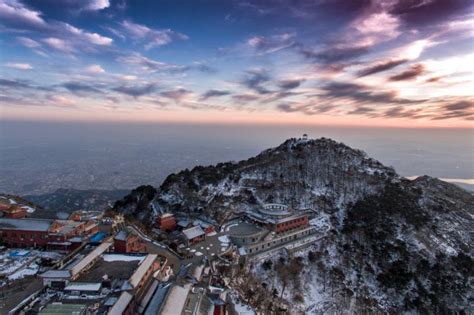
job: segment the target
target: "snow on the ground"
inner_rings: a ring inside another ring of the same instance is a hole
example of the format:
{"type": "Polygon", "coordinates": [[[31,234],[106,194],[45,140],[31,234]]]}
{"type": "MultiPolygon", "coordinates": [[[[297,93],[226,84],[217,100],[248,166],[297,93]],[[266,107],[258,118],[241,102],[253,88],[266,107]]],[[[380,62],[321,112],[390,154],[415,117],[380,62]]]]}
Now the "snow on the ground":
{"type": "Polygon", "coordinates": [[[24,208],[25,208],[28,213],[32,213],[36,211],[36,209],[29,206],[24,205],[24,206],[21,207],[24,208]]]}
{"type": "Polygon", "coordinates": [[[208,232],[207,236],[213,236],[217,235],[217,232],[214,231],[209,233],[208,232]]]}
{"type": "Polygon", "coordinates": [[[329,215],[328,215],[325,213],[321,213],[319,216],[314,218],[309,221],[309,224],[315,227],[319,230],[322,230],[330,228],[330,224],[329,215]]]}
{"type": "Polygon", "coordinates": [[[138,256],[119,254],[106,254],[103,256],[103,260],[107,262],[122,261],[137,261],[141,262],[145,257],[146,256],[138,256]]]}
{"type": "Polygon", "coordinates": [[[238,225],[238,223],[233,223],[235,224],[231,224],[225,227],[225,232],[228,232],[230,229],[231,228],[238,225]]]}
{"type": "Polygon", "coordinates": [[[27,255],[31,252],[29,250],[21,249],[17,250],[16,250],[12,252],[11,251],[11,256],[14,257],[22,257],[27,255]]]}
{"type": "Polygon", "coordinates": [[[195,254],[195,256],[201,256],[204,255],[200,252],[198,250],[195,254]]]}
{"type": "Polygon", "coordinates": [[[11,280],[14,280],[22,278],[27,275],[35,275],[38,271],[38,266],[36,262],[38,258],[48,258],[52,260],[56,260],[60,259],[64,255],[54,252],[50,252],[33,250],[15,249],[8,249],[0,252],[0,275],[11,280]]]}
{"type": "Polygon", "coordinates": [[[18,203],[13,199],[9,199],[10,204],[13,205],[18,203]]]}
{"type": "Polygon", "coordinates": [[[218,237],[218,240],[221,242],[227,243],[231,241],[230,240],[228,236],[226,235],[222,235],[218,237]]]}
{"type": "Polygon", "coordinates": [[[37,254],[38,257],[44,258],[48,258],[52,260],[59,260],[63,255],[57,252],[51,252],[43,251],[39,251],[37,254]]]}
{"type": "Polygon", "coordinates": [[[231,301],[233,305],[235,312],[239,315],[254,315],[256,314],[252,308],[250,306],[243,303],[233,294],[231,294],[230,297],[231,297],[231,301]]]}
{"type": "Polygon", "coordinates": [[[38,272],[39,268],[39,267],[36,263],[32,263],[27,267],[19,270],[8,276],[8,279],[11,280],[15,280],[20,279],[28,275],[34,275],[38,272]]]}
{"type": "Polygon", "coordinates": [[[228,247],[229,249],[230,244],[230,240],[228,236],[229,235],[222,235],[218,237],[218,239],[220,243],[221,248],[221,252],[223,252],[227,250],[228,247]]]}

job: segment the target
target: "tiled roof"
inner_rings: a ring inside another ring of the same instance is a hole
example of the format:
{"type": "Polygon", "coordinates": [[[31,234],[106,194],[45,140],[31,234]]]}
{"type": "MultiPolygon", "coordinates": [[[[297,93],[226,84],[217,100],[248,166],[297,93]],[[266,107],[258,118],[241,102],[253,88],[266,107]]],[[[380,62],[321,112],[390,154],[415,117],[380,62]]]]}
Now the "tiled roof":
{"type": "Polygon", "coordinates": [[[40,231],[47,232],[54,220],[42,219],[20,219],[0,218],[0,229],[24,230],[25,231],[40,231]]]}
{"type": "Polygon", "coordinates": [[[158,255],[154,254],[150,254],[146,256],[146,257],[141,263],[137,269],[130,278],[129,281],[131,285],[135,288],[143,277],[144,275],[155,261],[158,255]]]}
{"type": "Polygon", "coordinates": [[[102,285],[99,281],[99,283],[83,282],[70,282],[64,289],[64,290],[69,291],[91,291],[96,292],[94,291],[99,291],[102,285]]]}
{"type": "Polygon", "coordinates": [[[116,240],[125,241],[127,239],[128,235],[129,235],[127,231],[123,230],[122,230],[113,238],[116,240]]]}
{"type": "Polygon", "coordinates": [[[68,270],[50,270],[41,274],[40,277],[45,278],[66,278],[70,277],[70,274],[68,270]]]}
{"type": "Polygon", "coordinates": [[[133,297],[133,295],[129,293],[124,291],[125,292],[122,292],[119,298],[112,308],[110,310],[108,313],[110,315],[120,315],[124,313],[131,301],[133,297]]]}
{"type": "Polygon", "coordinates": [[[200,226],[196,226],[182,231],[186,238],[189,240],[193,239],[199,236],[205,235],[205,233],[200,226]]]}

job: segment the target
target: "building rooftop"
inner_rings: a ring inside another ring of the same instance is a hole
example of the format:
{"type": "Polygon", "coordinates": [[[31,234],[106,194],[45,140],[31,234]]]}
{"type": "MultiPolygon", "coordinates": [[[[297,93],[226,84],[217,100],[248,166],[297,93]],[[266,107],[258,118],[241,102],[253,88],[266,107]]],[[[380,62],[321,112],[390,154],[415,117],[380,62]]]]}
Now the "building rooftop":
{"type": "Polygon", "coordinates": [[[147,271],[157,259],[158,255],[154,254],[150,254],[146,256],[146,257],[141,263],[137,269],[130,278],[129,281],[133,288],[137,287],[140,281],[143,277],[144,275],[147,271]]]}
{"type": "Polygon", "coordinates": [[[304,214],[291,214],[283,216],[271,216],[260,213],[254,212],[250,212],[252,213],[247,213],[247,217],[248,217],[253,220],[261,222],[267,224],[275,224],[282,223],[288,221],[304,216],[304,214]]]}
{"type": "Polygon", "coordinates": [[[191,288],[191,284],[185,284],[184,286],[174,285],[170,290],[162,306],[161,311],[161,315],[169,315],[180,314],[184,308],[187,297],[189,292],[191,288]]]}
{"type": "Polygon", "coordinates": [[[179,220],[177,223],[178,226],[183,227],[187,227],[191,222],[188,220],[179,220]]]}
{"type": "Polygon", "coordinates": [[[112,244],[107,242],[103,243],[98,246],[91,252],[74,266],[71,270],[71,274],[73,275],[77,275],[79,273],[86,267],[91,263],[98,257],[104,253],[112,244]]]}
{"type": "Polygon", "coordinates": [[[122,292],[120,296],[114,305],[109,311],[108,314],[111,315],[119,315],[123,314],[133,297],[133,295],[129,293],[124,291],[125,292],[122,292]]]}
{"type": "Polygon", "coordinates": [[[205,233],[200,226],[194,226],[194,227],[187,229],[186,229],[182,231],[186,238],[189,240],[193,239],[199,236],[205,235],[205,233]]]}
{"type": "Polygon", "coordinates": [[[51,303],[53,304],[49,304],[38,314],[45,315],[80,315],[85,314],[86,310],[86,305],[80,304],[69,304],[55,303],[51,303]]]}
{"type": "MultiPolygon", "coordinates": [[[[101,280],[105,275],[110,281],[117,280],[128,280],[134,272],[138,267],[140,259],[134,260],[119,260],[107,261],[104,259],[100,259],[89,269],[85,272],[81,274],[77,280],[83,282],[93,282],[101,280]]],[[[104,258],[109,255],[104,255],[103,258],[104,258]]]]}
{"type": "Polygon", "coordinates": [[[154,315],[159,314],[159,311],[167,295],[170,288],[171,288],[171,284],[169,283],[159,283],[157,288],[154,293],[149,304],[146,309],[144,314],[147,315],[154,315]]]}
{"type": "Polygon", "coordinates": [[[102,284],[101,283],[87,282],[70,282],[64,289],[64,290],[69,291],[87,291],[96,292],[100,290],[102,286],[102,284]]]}
{"type": "Polygon", "coordinates": [[[50,227],[55,220],[43,219],[20,219],[0,218],[0,229],[24,230],[25,231],[36,231],[47,232],[50,227]]]}
{"type": "Polygon", "coordinates": [[[50,232],[53,233],[67,234],[73,231],[80,225],[84,224],[83,222],[79,222],[70,220],[55,220],[53,225],[50,228],[50,232]]]}
{"type": "Polygon", "coordinates": [[[116,234],[114,238],[115,240],[124,241],[126,240],[129,234],[127,231],[123,230],[120,231],[116,234]]]}
{"type": "Polygon", "coordinates": [[[240,222],[229,226],[229,233],[230,235],[241,236],[251,235],[259,233],[263,231],[263,229],[253,224],[246,222],[240,222]]]}
{"type": "Polygon", "coordinates": [[[70,274],[68,270],[48,270],[40,275],[40,277],[45,278],[66,278],[70,277],[70,274]]]}

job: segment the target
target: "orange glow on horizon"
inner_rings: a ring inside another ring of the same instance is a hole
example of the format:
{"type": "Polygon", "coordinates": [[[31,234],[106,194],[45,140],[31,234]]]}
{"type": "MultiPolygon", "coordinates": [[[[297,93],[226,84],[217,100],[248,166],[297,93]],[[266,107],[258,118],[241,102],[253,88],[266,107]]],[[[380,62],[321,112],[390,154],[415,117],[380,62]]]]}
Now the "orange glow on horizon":
{"type": "Polygon", "coordinates": [[[403,128],[474,128],[474,121],[469,121],[457,119],[442,120],[389,118],[370,118],[361,116],[347,115],[332,116],[328,115],[306,115],[299,113],[284,113],[273,111],[259,112],[229,111],[225,112],[181,109],[177,110],[139,110],[117,111],[89,111],[80,109],[62,108],[56,108],[50,111],[43,108],[18,108],[12,109],[4,107],[0,112],[0,120],[75,122],[104,122],[111,123],[115,122],[148,123],[158,122],[169,123],[227,124],[296,125],[320,125],[348,127],[380,127],[403,128]]]}

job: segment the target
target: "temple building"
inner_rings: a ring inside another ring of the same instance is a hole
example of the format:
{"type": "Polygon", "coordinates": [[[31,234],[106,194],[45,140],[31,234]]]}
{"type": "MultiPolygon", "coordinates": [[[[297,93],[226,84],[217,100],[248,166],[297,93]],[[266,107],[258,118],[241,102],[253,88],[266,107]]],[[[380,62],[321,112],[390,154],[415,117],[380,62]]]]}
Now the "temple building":
{"type": "Polygon", "coordinates": [[[308,218],[306,214],[294,214],[289,210],[288,206],[280,204],[266,204],[260,209],[256,211],[247,213],[247,217],[254,223],[258,225],[266,228],[276,233],[281,233],[305,227],[307,227],[309,224],[308,218]]]}
{"type": "Polygon", "coordinates": [[[298,243],[304,245],[306,244],[305,240],[310,240],[316,231],[314,227],[310,225],[307,214],[303,213],[296,213],[289,209],[288,206],[280,204],[265,204],[264,206],[256,210],[246,212],[244,216],[238,221],[229,223],[226,229],[233,244],[237,246],[241,255],[252,255],[284,247],[298,243]]]}
{"type": "Polygon", "coordinates": [[[162,231],[167,231],[167,232],[176,230],[177,226],[177,223],[173,213],[166,213],[157,217],[156,224],[157,227],[162,231]]]}
{"type": "Polygon", "coordinates": [[[22,219],[0,218],[0,239],[2,243],[10,247],[24,247],[44,248],[52,250],[60,250],[69,251],[74,243],[70,241],[80,236],[87,237],[96,230],[96,224],[92,222],[79,222],[68,220],[32,219],[28,218],[22,219]]]}
{"type": "Polygon", "coordinates": [[[146,244],[139,236],[132,233],[126,230],[120,230],[114,238],[114,249],[116,253],[146,253],[146,244]]]}

